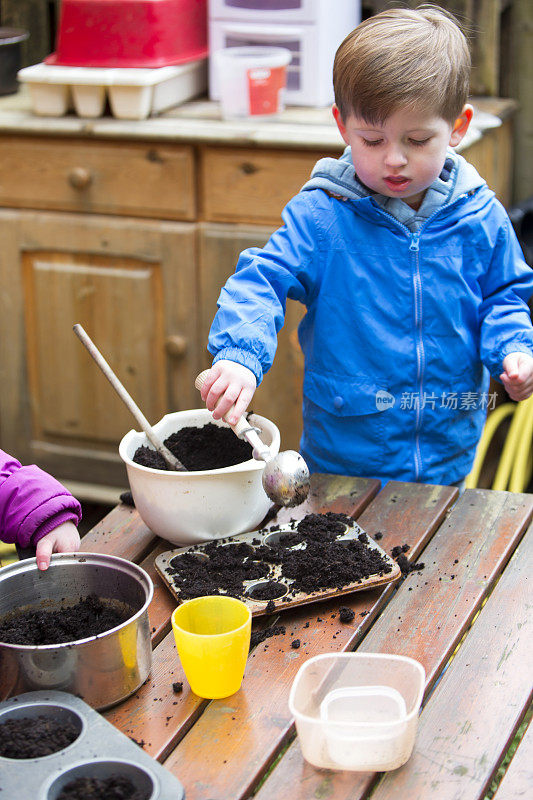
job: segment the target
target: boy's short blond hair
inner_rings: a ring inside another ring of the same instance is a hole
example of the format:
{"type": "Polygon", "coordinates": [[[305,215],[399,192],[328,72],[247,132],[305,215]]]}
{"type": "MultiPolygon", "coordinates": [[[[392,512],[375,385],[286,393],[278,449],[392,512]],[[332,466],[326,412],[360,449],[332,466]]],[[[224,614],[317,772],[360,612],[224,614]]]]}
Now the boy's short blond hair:
{"type": "Polygon", "coordinates": [[[436,6],[424,5],[416,9],[398,8],[387,10],[365,20],[348,35],[337,50],[333,72],[335,100],[344,121],[352,114],[371,124],[383,123],[390,115],[401,108],[411,108],[431,112],[452,124],[460,114],[468,96],[471,61],[467,41],[454,17],[436,6]]]}

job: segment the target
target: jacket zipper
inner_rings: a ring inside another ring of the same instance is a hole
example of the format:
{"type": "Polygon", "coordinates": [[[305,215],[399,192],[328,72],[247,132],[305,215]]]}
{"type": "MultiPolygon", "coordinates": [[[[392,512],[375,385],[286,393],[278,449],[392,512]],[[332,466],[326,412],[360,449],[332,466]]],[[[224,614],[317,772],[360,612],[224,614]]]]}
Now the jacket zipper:
{"type": "Polygon", "coordinates": [[[422,463],[419,438],[421,425],[423,405],[423,384],[425,361],[425,353],[422,332],[422,292],[419,257],[419,247],[420,231],[410,234],[409,250],[414,253],[413,278],[414,299],[415,311],[415,346],[417,361],[417,370],[418,402],[416,408],[415,437],[415,451],[414,455],[415,467],[415,481],[419,478],[422,467],[422,463]]]}
{"type": "Polygon", "coordinates": [[[414,459],[415,473],[415,481],[418,481],[422,467],[422,461],[420,447],[420,433],[423,413],[423,384],[425,365],[425,353],[422,332],[422,291],[419,256],[419,243],[422,232],[428,225],[444,208],[448,209],[464,200],[469,195],[465,193],[456,198],[452,203],[443,205],[430,215],[418,231],[413,233],[407,226],[400,222],[391,214],[383,209],[372,199],[371,200],[379,212],[390,218],[399,228],[406,232],[409,243],[409,251],[413,253],[414,263],[413,267],[412,280],[414,294],[415,312],[415,348],[417,360],[417,377],[418,397],[419,401],[416,410],[414,459]]]}

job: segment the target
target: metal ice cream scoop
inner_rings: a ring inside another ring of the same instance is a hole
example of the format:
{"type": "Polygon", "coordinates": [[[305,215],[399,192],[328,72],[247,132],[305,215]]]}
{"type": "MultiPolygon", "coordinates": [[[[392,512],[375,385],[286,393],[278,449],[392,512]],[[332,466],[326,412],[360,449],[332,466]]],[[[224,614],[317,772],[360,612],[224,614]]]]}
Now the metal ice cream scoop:
{"type": "MultiPolygon", "coordinates": [[[[269,448],[260,438],[256,428],[250,425],[245,416],[241,416],[235,425],[228,423],[238,437],[246,439],[253,449],[254,459],[266,461],[262,476],[262,485],[268,497],[278,505],[290,507],[297,506],[305,500],[309,492],[310,482],[309,470],[302,456],[294,450],[283,451],[273,456],[269,448]]],[[[203,386],[209,370],[205,370],[196,377],[195,385],[200,391],[203,386]]],[[[227,423],[227,413],[224,418],[227,423]]]]}

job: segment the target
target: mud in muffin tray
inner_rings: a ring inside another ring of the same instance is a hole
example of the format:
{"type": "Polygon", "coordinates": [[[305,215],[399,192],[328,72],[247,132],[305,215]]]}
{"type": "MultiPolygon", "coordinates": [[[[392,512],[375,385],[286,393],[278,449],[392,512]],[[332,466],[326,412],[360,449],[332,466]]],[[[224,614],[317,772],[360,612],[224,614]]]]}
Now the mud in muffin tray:
{"type": "Polygon", "coordinates": [[[0,757],[0,800],[56,800],[66,785],[79,778],[93,778],[104,780],[117,775],[129,779],[143,800],[183,800],[185,794],[182,784],[169,772],[82,700],[68,693],[56,691],[37,691],[22,694],[0,704],[0,725],[12,720],[42,716],[62,724],[71,723],[79,730],[79,735],[71,744],[53,754],[38,758],[17,759],[0,757]]]}
{"type": "MultiPolygon", "coordinates": [[[[356,539],[362,540],[369,549],[377,552],[389,568],[390,572],[381,571],[347,584],[341,588],[333,587],[310,592],[296,591],[292,585],[294,581],[281,574],[281,567],[263,558],[264,546],[272,548],[280,545],[287,534],[294,534],[297,523],[290,523],[270,530],[266,529],[241,534],[215,541],[216,546],[247,545],[249,550],[245,558],[254,563],[266,563],[269,571],[260,579],[243,580],[243,593],[220,586],[217,592],[213,591],[201,592],[207,594],[230,594],[242,600],[250,607],[253,617],[272,612],[272,600],[276,610],[280,610],[378,587],[397,580],[402,573],[398,564],[380,548],[378,544],[369,537],[357,523],[353,522],[332,541],[344,544],[356,539]],[[257,593],[261,594],[261,586],[273,583],[277,585],[279,593],[277,597],[257,598],[257,593]]],[[[204,562],[210,557],[208,552],[213,542],[164,551],[155,560],[156,569],[166,583],[177,600],[182,601],[190,598],[182,595],[179,575],[175,573],[179,568],[179,559],[185,554],[189,554],[204,562]]],[[[290,547],[283,543],[283,549],[294,550],[305,549],[306,543],[302,542],[290,547]]]]}

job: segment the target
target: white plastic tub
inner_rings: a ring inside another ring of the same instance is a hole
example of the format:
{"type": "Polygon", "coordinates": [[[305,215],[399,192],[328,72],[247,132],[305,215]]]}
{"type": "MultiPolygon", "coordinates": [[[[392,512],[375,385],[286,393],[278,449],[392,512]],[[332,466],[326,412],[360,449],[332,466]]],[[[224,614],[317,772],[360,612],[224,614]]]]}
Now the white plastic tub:
{"type": "MultiPolygon", "coordinates": [[[[156,534],[178,546],[199,543],[252,530],[263,520],[271,504],[262,487],[262,472],[266,462],[252,459],[233,466],[214,470],[183,472],[157,470],[142,466],[133,461],[134,452],[142,445],[151,447],[145,434],[132,430],[120,442],[119,453],[126,465],[130,486],[137,509],[145,524],[156,534]]],[[[228,428],[225,422],[214,420],[207,408],[170,413],[152,427],[162,440],[183,427],[192,426],[202,427],[210,422],[228,428]]],[[[261,430],[260,436],[275,456],[280,450],[280,433],[275,424],[260,415],[250,415],[250,423],[261,430]]]]}
{"type": "Polygon", "coordinates": [[[72,102],[79,117],[96,118],[104,113],[106,99],[108,95],[112,114],[119,119],[142,119],[184,102],[204,92],[207,84],[207,62],[203,59],[180,66],[171,66],[155,69],[134,69],[71,67],[51,65],[42,63],[21,69],[18,74],[19,81],[28,83],[32,100],[33,113],[43,116],[62,116],[68,111],[72,102]]]}
{"type": "Polygon", "coordinates": [[[425,686],[425,671],[419,662],[403,656],[367,653],[321,654],[305,662],[294,680],[289,699],[289,707],[296,720],[296,726],[305,759],[318,768],[359,771],[386,771],[398,768],[409,760],[414,744],[418,721],[418,714],[425,686]]]}
{"type": "Polygon", "coordinates": [[[230,119],[254,116],[264,117],[276,115],[283,110],[286,81],[286,68],[291,59],[291,54],[287,49],[279,47],[232,47],[214,52],[213,57],[219,84],[222,115],[225,119],[230,119]]]}

